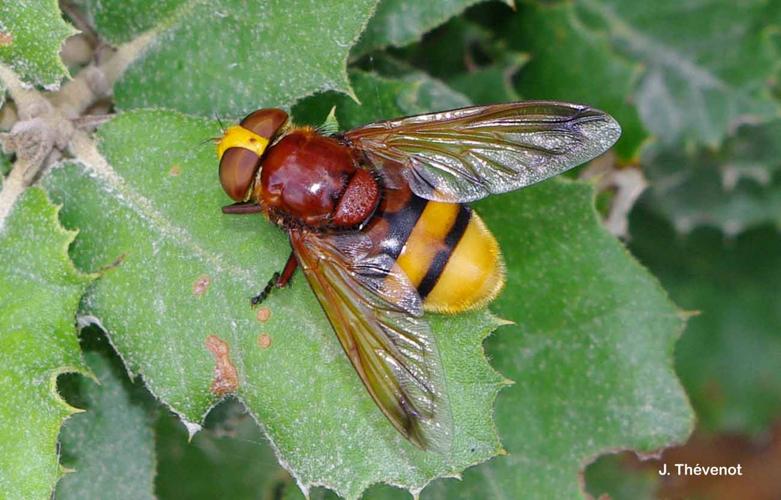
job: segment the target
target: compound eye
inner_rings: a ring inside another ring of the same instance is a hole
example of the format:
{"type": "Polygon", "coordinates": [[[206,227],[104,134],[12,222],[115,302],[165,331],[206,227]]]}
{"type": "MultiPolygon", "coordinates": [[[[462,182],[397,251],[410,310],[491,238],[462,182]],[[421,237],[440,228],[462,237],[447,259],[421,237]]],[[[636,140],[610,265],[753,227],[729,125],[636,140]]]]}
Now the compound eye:
{"type": "Polygon", "coordinates": [[[226,193],[235,201],[239,202],[247,199],[257,171],[260,165],[260,158],[252,151],[238,147],[232,147],[225,151],[220,161],[219,170],[219,175],[221,184],[226,193]]]}
{"type": "Polygon", "coordinates": [[[288,114],[283,110],[275,108],[264,108],[253,112],[245,117],[240,123],[241,126],[266,139],[271,140],[278,130],[285,124],[288,119],[288,114]]]}

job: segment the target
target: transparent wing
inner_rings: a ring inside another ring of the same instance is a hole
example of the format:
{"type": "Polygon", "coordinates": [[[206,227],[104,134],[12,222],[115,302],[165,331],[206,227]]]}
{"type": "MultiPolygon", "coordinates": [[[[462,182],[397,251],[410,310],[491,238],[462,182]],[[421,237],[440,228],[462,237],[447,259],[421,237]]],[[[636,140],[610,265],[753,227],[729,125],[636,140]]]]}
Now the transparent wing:
{"type": "Polygon", "coordinates": [[[385,169],[400,169],[415,194],[431,200],[462,203],[482,198],[490,194],[515,190],[554,176],[600,155],[615,143],[621,132],[619,124],[606,113],[586,106],[550,101],[531,101],[471,107],[374,123],[347,132],[343,135],[373,163],[385,169]]]}
{"type": "Polygon", "coordinates": [[[369,255],[371,244],[369,238],[360,233],[324,235],[300,231],[290,231],[291,244],[310,285],[327,315],[345,352],[375,402],[397,430],[419,447],[444,452],[450,448],[452,423],[439,353],[428,323],[423,317],[421,300],[417,292],[392,258],[383,254],[369,255]]]}

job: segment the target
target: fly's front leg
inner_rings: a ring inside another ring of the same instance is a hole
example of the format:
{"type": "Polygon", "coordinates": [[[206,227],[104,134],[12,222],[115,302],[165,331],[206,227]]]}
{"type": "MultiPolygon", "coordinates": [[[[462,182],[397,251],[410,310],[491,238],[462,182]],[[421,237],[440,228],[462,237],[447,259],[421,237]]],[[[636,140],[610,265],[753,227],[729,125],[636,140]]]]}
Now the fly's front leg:
{"type": "Polygon", "coordinates": [[[262,212],[262,208],[259,204],[252,202],[240,202],[236,203],[222,207],[222,212],[226,214],[251,214],[258,213],[262,212]]]}
{"type": "Polygon", "coordinates": [[[291,252],[291,253],[282,272],[275,272],[262,291],[251,299],[252,306],[256,306],[265,300],[274,288],[281,288],[287,285],[292,277],[298,265],[295,255],[291,252]]]}

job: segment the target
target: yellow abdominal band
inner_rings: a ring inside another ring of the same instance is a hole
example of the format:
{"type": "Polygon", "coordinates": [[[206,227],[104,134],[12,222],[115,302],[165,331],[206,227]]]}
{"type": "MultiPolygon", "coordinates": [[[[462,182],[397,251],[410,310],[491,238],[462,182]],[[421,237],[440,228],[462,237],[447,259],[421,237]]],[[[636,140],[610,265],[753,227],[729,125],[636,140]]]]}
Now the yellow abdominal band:
{"type": "Polygon", "coordinates": [[[423,305],[426,311],[452,313],[476,309],[485,305],[496,297],[504,284],[504,268],[498,244],[477,214],[462,205],[429,201],[409,236],[397,262],[424,300],[423,305]]]}

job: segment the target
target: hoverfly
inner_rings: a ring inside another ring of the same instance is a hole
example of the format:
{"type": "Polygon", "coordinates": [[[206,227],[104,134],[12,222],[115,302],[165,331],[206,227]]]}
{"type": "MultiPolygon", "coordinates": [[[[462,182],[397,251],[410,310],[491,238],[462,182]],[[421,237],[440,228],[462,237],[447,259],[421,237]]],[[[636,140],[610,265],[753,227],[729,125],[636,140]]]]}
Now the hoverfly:
{"type": "Polygon", "coordinates": [[[452,424],[439,352],[423,312],[454,313],[481,308],[496,297],[504,284],[504,267],[498,243],[467,202],[528,186],[588,161],[609,149],[621,135],[618,123],[605,113],[583,105],[540,101],[477,106],[374,123],[339,134],[326,135],[313,128],[293,126],[282,109],[259,109],[225,131],[218,144],[219,176],[223,189],[236,203],[222,208],[226,214],[261,213],[288,233],[292,251],[282,272],[276,273],[252,303],[260,303],[274,287],[284,287],[300,265],[348,357],[377,406],[400,433],[421,449],[444,451],[450,448],[452,424]]]}

